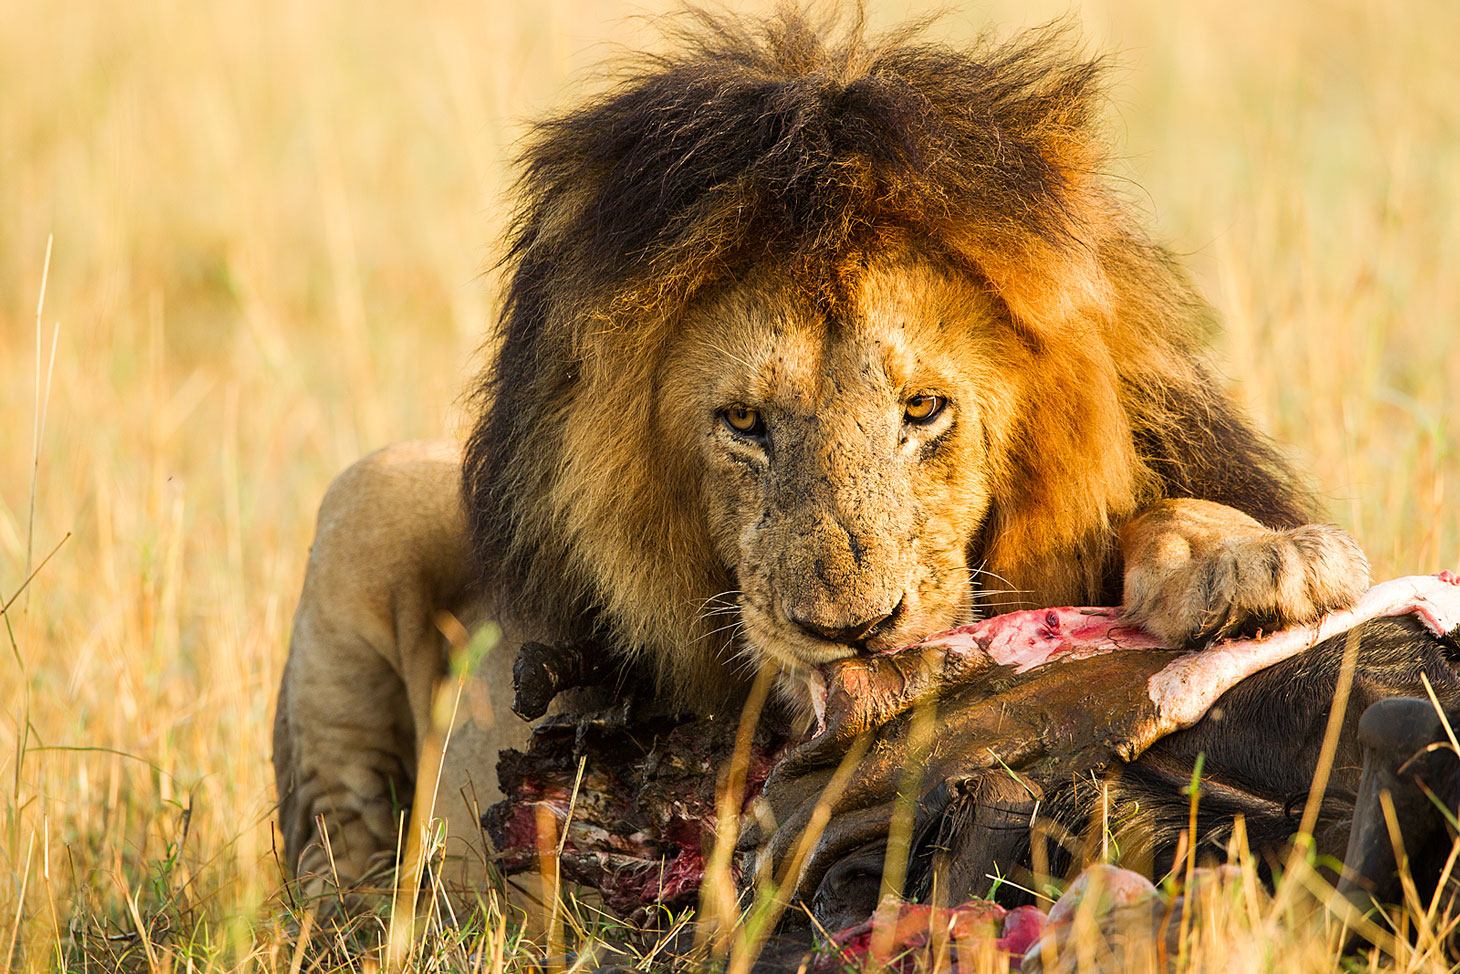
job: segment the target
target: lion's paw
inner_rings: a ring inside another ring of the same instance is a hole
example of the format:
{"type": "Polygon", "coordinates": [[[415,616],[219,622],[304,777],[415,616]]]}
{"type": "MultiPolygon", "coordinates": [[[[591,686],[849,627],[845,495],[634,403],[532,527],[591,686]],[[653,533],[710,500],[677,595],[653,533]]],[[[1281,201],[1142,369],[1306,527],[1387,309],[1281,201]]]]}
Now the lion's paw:
{"type": "Polygon", "coordinates": [[[1168,501],[1133,521],[1121,535],[1126,557],[1124,605],[1128,616],[1173,646],[1198,646],[1231,636],[1241,636],[1312,622],[1326,613],[1351,606],[1369,586],[1369,564],[1357,541],[1336,527],[1314,523],[1283,531],[1268,530],[1240,512],[1207,502],[1168,501]]]}

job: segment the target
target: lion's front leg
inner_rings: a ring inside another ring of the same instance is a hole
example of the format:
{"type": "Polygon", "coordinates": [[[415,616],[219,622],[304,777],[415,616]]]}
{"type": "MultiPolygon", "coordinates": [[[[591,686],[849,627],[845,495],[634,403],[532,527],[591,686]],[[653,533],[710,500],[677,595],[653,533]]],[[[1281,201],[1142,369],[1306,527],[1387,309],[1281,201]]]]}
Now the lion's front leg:
{"type": "Polygon", "coordinates": [[[1352,605],[1370,584],[1368,561],[1354,538],[1332,525],[1310,524],[1283,531],[1268,529],[1244,513],[1220,504],[1196,499],[1170,499],[1149,506],[1125,526],[1120,537],[1124,566],[1124,606],[1127,613],[1152,633],[1177,646],[1200,645],[1222,637],[1310,622],[1326,613],[1352,605]]]}
{"type": "Polygon", "coordinates": [[[322,504],[280,688],[275,730],[275,764],[287,865],[317,909],[387,903],[399,850],[405,847],[400,831],[415,797],[430,796],[424,808],[417,799],[414,810],[421,822],[437,818],[447,825],[442,855],[455,862],[448,875],[465,886],[481,876],[487,853],[476,810],[496,800],[496,751],[525,742],[530,728],[512,715],[511,652],[491,653],[459,697],[449,684],[438,709],[437,693],[447,673],[448,643],[440,624],[448,618],[470,631],[488,612],[470,573],[460,501],[459,453],[452,444],[400,443],[360,460],[335,480],[322,504]],[[417,786],[422,752],[441,713],[455,716],[448,752],[423,793],[417,786]]]}

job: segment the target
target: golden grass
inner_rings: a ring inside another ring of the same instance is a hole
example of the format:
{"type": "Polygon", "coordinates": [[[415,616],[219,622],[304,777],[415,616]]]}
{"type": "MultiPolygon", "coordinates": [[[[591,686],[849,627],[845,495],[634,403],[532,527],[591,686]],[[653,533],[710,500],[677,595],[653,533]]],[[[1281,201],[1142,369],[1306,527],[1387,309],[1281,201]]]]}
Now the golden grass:
{"type": "MultiPolygon", "coordinates": [[[[303,960],[285,926],[271,826],[270,711],[317,501],[333,472],[375,445],[460,429],[456,402],[495,298],[483,270],[502,228],[510,146],[522,119],[574,95],[583,67],[652,33],[628,4],[571,0],[375,4],[242,0],[49,3],[11,0],[0,37],[0,605],[7,604],[0,676],[0,771],[11,787],[0,826],[0,969],[130,965],[157,969],[284,970],[303,960]],[[36,313],[49,237],[55,236],[39,325],[36,313]],[[32,444],[38,407],[46,412],[36,471],[32,444]],[[33,566],[55,553],[13,603],[33,566]]],[[[1073,9],[1092,41],[1118,54],[1112,122],[1123,143],[1132,196],[1149,199],[1161,232],[1184,252],[1226,321],[1215,351],[1235,390],[1313,476],[1335,519],[1360,535],[1382,576],[1460,566],[1460,455],[1451,387],[1460,381],[1460,294],[1451,271],[1460,238],[1460,84],[1450,49],[1460,30],[1457,4],[1339,2],[1280,8],[1257,0],[1089,0],[1073,9]]],[[[1323,969],[1333,961],[1320,941],[1283,932],[1264,915],[1217,954],[1229,969],[1323,969]]],[[[990,21],[1012,29],[1070,11],[1066,2],[998,0],[946,18],[939,30],[967,35],[990,21]]],[[[432,956],[466,958],[472,944],[432,956]]],[[[490,930],[476,945],[505,946],[490,930]]]]}

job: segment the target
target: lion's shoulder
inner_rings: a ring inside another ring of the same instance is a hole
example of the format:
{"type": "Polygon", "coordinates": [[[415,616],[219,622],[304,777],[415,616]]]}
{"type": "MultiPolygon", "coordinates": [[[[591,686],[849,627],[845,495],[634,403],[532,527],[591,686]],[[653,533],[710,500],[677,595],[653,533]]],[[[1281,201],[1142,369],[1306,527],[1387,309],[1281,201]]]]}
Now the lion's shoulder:
{"type": "Polygon", "coordinates": [[[402,579],[413,579],[437,592],[454,593],[469,585],[465,521],[461,500],[461,447],[448,440],[423,440],[395,443],[361,458],[336,476],[321,501],[310,559],[309,581],[343,597],[377,602],[390,597],[389,590],[400,588],[402,579]]]}

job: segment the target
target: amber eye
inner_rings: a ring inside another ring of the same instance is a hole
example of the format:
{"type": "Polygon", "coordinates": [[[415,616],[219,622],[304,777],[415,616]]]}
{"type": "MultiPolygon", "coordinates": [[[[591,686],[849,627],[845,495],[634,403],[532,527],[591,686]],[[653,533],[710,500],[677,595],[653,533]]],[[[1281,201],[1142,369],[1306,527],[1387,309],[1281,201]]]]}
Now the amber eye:
{"type": "Polygon", "coordinates": [[[734,432],[743,436],[757,437],[763,434],[764,424],[759,412],[753,409],[736,404],[721,411],[721,416],[726,425],[734,432]]]}
{"type": "Polygon", "coordinates": [[[944,396],[932,395],[918,395],[910,398],[907,402],[905,409],[905,417],[908,422],[920,425],[928,424],[938,416],[943,411],[947,404],[947,400],[944,396]]]}

